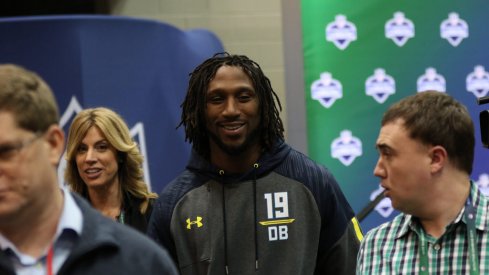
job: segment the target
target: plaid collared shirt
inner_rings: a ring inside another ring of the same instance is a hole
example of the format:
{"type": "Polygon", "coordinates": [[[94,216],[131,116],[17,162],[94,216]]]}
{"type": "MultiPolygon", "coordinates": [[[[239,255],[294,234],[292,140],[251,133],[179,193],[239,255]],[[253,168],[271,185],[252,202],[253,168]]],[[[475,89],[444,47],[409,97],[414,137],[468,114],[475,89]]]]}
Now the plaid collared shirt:
{"type": "MultiPolygon", "coordinates": [[[[428,244],[429,274],[469,274],[469,259],[466,221],[462,211],[454,222],[448,226],[446,231],[438,240],[426,234],[417,220],[410,215],[400,214],[391,221],[369,231],[363,239],[357,261],[357,274],[419,274],[420,257],[419,252],[419,235],[424,234],[428,244]]],[[[489,219],[488,215],[489,207],[489,200],[480,192],[475,184],[471,183],[471,194],[476,214],[475,227],[476,225],[477,245],[480,274],[489,274],[489,219]]]]}

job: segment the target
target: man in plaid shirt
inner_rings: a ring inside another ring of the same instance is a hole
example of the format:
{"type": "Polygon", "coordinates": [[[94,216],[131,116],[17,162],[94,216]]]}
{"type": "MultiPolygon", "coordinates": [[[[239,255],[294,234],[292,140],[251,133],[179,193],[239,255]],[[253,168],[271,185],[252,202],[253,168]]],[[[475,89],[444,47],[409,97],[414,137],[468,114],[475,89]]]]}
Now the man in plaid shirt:
{"type": "Polygon", "coordinates": [[[376,143],[380,155],[373,173],[381,179],[381,184],[385,191],[385,195],[391,199],[393,207],[402,213],[389,222],[369,231],[362,242],[358,257],[357,274],[489,274],[489,259],[488,220],[489,201],[470,180],[474,155],[474,125],[466,108],[447,94],[428,90],[406,98],[391,106],[383,116],[380,133],[376,143]]]}

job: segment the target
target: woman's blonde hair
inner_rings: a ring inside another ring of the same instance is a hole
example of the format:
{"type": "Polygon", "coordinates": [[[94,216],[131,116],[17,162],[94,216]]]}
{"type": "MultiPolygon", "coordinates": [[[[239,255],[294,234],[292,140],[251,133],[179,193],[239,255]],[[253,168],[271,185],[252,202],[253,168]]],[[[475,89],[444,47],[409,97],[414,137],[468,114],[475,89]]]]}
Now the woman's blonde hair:
{"type": "Polygon", "coordinates": [[[69,130],[66,153],[67,167],[65,171],[65,179],[71,190],[85,197],[88,197],[87,187],[78,172],[76,161],[77,150],[86,134],[91,127],[97,127],[103,134],[107,140],[117,151],[118,166],[119,166],[118,172],[120,187],[123,193],[128,192],[135,197],[144,200],[139,207],[140,212],[144,214],[148,208],[149,199],[157,197],[157,194],[150,192],[143,179],[144,175],[142,167],[143,158],[136,143],[131,137],[128,127],[124,120],[116,113],[108,108],[98,107],[83,110],[74,118],[69,130]]]}

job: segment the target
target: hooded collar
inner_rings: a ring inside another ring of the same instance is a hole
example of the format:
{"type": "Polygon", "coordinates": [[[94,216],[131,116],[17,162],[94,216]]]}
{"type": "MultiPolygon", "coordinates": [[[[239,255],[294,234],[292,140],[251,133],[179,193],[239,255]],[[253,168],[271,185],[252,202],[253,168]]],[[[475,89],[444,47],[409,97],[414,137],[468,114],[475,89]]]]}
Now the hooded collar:
{"type": "Polygon", "coordinates": [[[223,170],[210,163],[207,159],[200,155],[193,149],[191,155],[187,168],[202,177],[209,179],[213,179],[228,182],[237,182],[251,179],[256,176],[259,177],[271,171],[281,163],[291,151],[291,147],[285,143],[282,139],[278,139],[271,149],[263,152],[257,162],[259,164],[257,168],[251,167],[247,172],[240,174],[230,174],[226,173],[222,174],[218,173],[223,170]]]}

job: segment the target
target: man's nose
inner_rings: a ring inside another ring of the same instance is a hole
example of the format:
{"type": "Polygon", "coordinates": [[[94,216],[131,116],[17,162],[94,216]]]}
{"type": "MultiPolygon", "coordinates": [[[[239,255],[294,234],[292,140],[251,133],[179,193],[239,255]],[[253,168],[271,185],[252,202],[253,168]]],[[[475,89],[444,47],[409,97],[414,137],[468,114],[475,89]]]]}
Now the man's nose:
{"type": "Polygon", "coordinates": [[[232,116],[239,115],[239,111],[238,102],[233,98],[231,98],[226,101],[224,109],[223,114],[224,115],[232,116]]]}
{"type": "Polygon", "coordinates": [[[374,169],[373,174],[378,177],[382,178],[385,177],[385,169],[384,169],[381,157],[379,157],[379,158],[374,169]]]}

